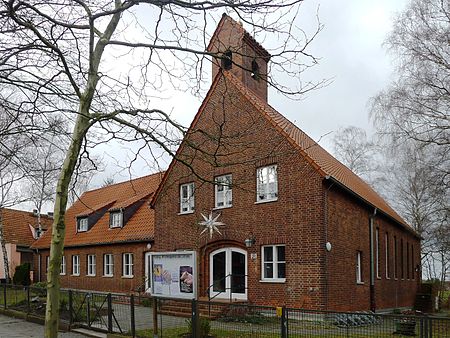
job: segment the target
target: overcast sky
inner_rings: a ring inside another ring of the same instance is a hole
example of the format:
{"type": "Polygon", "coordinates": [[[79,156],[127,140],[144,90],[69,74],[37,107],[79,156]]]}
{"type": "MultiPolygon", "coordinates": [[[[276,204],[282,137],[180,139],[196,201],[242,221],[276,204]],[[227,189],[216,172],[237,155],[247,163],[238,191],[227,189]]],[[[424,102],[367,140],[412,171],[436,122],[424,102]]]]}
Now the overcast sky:
{"type": "MultiPolygon", "coordinates": [[[[341,127],[352,125],[363,128],[369,131],[372,129],[368,116],[368,100],[389,83],[392,72],[392,61],[382,44],[392,27],[393,17],[406,6],[407,0],[377,0],[329,1],[309,0],[303,4],[297,24],[307,32],[313,32],[317,24],[316,19],[316,11],[324,27],[311,46],[310,52],[320,59],[320,63],[305,74],[305,78],[312,80],[331,79],[330,84],[323,88],[310,92],[300,101],[294,101],[269,90],[269,103],[314,139],[332,153],[332,134],[341,127]]],[[[132,153],[128,148],[115,145],[99,149],[106,165],[105,172],[98,174],[92,181],[92,187],[100,186],[106,177],[111,177],[117,182],[129,179],[128,173],[119,168],[125,166],[132,153]]],[[[165,111],[171,111],[182,124],[189,125],[201,103],[201,99],[193,97],[188,93],[165,93],[167,100],[163,103],[165,111]]],[[[132,175],[136,177],[155,171],[155,168],[148,168],[142,160],[133,166],[132,175]]]]}

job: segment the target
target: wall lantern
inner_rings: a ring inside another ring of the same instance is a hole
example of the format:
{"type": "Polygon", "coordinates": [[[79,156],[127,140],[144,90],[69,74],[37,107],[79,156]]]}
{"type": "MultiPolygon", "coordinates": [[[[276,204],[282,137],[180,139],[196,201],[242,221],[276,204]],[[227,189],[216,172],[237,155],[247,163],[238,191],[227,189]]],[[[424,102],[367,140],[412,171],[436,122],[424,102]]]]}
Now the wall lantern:
{"type": "Polygon", "coordinates": [[[254,236],[252,234],[250,237],[244,240],[245,245],[248,249],[249,248],[254,244],[256,243],[256,240],[254,236]]]}
{"type": "Polygon", "coordinates": [[[332,248],[332,246],[330,242],[326,242],[326,245],[325,246],[327,251],[330,252],[332,248]]]}

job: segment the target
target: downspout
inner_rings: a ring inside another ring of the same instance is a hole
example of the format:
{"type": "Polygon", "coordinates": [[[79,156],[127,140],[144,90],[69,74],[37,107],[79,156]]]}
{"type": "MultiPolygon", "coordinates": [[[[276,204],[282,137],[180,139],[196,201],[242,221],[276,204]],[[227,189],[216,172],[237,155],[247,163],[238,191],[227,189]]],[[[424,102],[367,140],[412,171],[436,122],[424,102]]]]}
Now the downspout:
{"type": "Polygon", "coordinates": [[[369,217],[369,233],[370,255],[370,308],[372,312],[376,312],[375,290],[375,275],[374,270],[375,272],[374,251],[374,219],[376,215],[377,211],[377,208],[374,208],[373,215],[372,213],[369,217]]]}
{"type": "MultiPolygon", "coordinates": [[[[331,183],[329,187],[325,190],[324,197],[324,242],[325,255],[324,259],[325,267],[325,310],[329,310],[329,280],[328,275],[329,277],[328,264],[328,257],[329,253],[327,249],[326,250],[326,246],[328,242],[328,223],[329,219],[328,206],[328,194],[331,188],[333,187],[334,183],[332,180],[331,183]]],[[[325,177],[328,181],[329,177],[329,176],[325,177]]]]}

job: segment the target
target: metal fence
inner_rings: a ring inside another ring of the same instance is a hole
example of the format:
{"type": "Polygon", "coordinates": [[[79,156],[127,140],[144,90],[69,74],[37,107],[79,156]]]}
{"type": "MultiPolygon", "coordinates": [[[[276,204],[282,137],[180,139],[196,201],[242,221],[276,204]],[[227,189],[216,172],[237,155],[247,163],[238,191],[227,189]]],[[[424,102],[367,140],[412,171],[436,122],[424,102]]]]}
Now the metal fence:
{"type": "MultiPolygon", "coordinates": [[[[335,338],[398,337],[414,336],[424,338],[450,338],[450,318],[422,315],[418,316],[385,314],[376,314],[369,312],[351,313],[259,306],[242,303],[228,303],[204,301],[178,300],[92,292],[86,292],[71,290],[62,290],[60,300],[60,317],[70,328],[83,327],[101,331],[119,333],[135,337],[195,337],[267,338],[272,337],[331,337],[335,338]]],[[[18,311],[44,318],[45,314],[46,289],[41,288],[3,285],[0,294],[0,307],[18,311]]]]}

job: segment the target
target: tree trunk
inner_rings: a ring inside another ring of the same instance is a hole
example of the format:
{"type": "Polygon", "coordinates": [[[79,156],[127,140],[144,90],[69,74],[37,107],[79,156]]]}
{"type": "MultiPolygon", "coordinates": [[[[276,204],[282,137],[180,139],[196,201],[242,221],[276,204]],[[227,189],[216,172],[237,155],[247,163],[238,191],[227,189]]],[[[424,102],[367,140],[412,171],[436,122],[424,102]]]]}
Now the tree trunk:
{"type": "Polygon", "coordinates": [[[0,208],[0,241],[3,257],[5,280],[7,284],[10,282],[10,276],[9,265],[8,254],[6,248],[6,243],[3,232],[3,215],[2,217],[3,212],[3,208],[0,208]]]}
{"type": "Polygon", "coordinates": [[[86,110],[82,101],[80,105],[80,112],[77,118],[74,128],[71,143],[66,155],[57,184],[54,211],[54,218],[52,226],[52,237],[51,241],[49,265],[47,276],[47,301],[45,323],[45,337],[50,338],[56,338],[58,334],[59,318],[60,282],[60,267],[62,255],[64,247],[65,229],[65,214],[67,203],[69,185],[78,160],[83,139],[89,126],[89,122],[88,113],[82,110],[86,110]]]}

